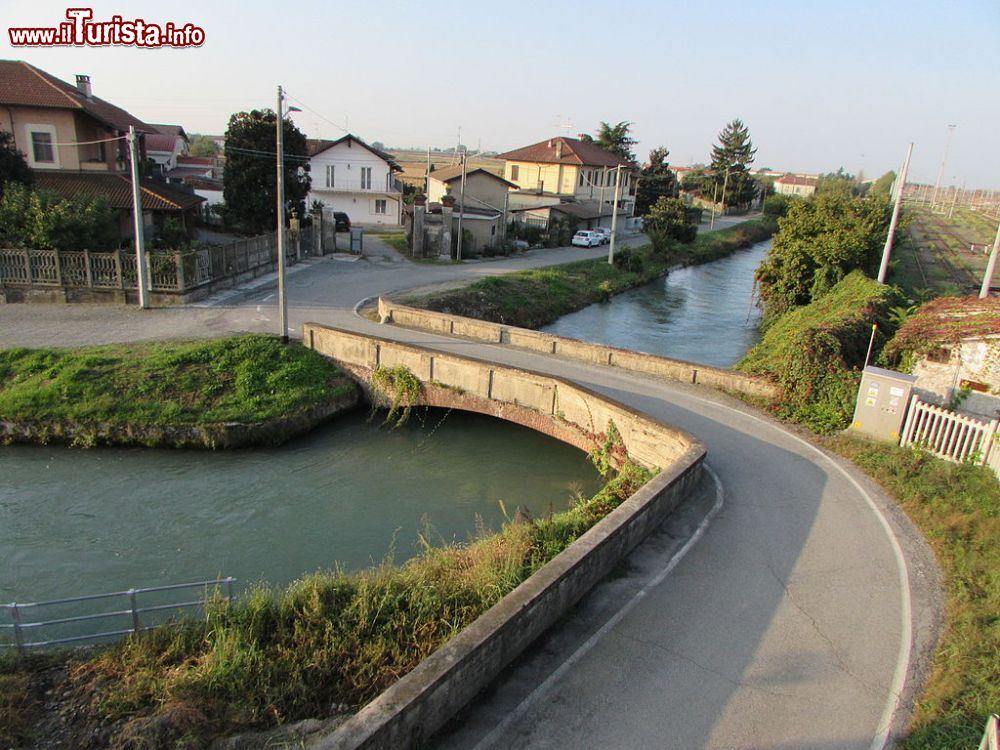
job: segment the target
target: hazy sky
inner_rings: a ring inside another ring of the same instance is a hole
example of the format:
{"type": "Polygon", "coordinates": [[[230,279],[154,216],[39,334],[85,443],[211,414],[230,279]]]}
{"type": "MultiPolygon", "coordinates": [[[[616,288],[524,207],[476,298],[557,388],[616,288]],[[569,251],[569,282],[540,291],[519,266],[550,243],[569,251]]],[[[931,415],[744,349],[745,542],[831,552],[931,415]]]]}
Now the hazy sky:
{"type": "Polygon", "coordinates": [[[339,137],[345,127],[365,139],[393,146],[453,146],[459,134],[470,148],[507,150],[558,135],[594,131],[600,121],[632,120],[642,159],[653,146],[667,145],[674,165],[705,161],[721,127],[737,116],[747,124],[758,151],[756,165],[791,171],[832,171],[839,167],[873,177],[901,165],[909,141],[915,142],[911,181],[935,182],[944,152],[949,123],[956,125],[942,183],[1000,188],[997,136],[1000,131],[1000,0],[826,2],[635,1],[626,3],[549,0],[480,3],[445,0],[357,2],[157,1],[94,2],[94,19],[123,18],[203,26],[207,41],[198,49],[74,48],[12,48],[6,31],[11,26],[54,26],[65,19],[66,2],[0,0],[4,28],[0,57],[25,60],[71,83],[78,72],[91,75],[95,93],[149,122],[180,123],[190,132],[223,133],[231,112],[274,106],[278,83],[308,109],[292,116],[308,137],[339,137]]]}

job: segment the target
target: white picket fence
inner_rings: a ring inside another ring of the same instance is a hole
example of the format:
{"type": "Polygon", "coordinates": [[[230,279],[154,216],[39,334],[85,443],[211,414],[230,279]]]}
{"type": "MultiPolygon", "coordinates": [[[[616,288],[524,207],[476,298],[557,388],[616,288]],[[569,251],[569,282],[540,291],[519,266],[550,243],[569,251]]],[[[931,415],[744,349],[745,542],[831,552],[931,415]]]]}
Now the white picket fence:
{"type": "Polygon", "coordinates": [[[926,403],[913,394],[900,440],[900,446],[916,445],[941,458],[958,462],[972,461],[990,467],[1000,477],[1000,442],[997,438],[1000,420],[985,421],[958,414],[945,408],[926,403]]]}

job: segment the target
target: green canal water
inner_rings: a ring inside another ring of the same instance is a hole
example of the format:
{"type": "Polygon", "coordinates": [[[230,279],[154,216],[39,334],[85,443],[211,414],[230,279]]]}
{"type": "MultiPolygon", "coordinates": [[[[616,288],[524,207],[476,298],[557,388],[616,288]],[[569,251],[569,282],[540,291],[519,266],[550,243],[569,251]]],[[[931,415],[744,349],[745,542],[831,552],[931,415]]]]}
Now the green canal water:
{"type": "Polygon", "coordinates": [[[522,427],[486,417],[459,412],[432,411],[401,429],[393,431],[359,411],[277,449],[219,452],[17,446],[0,447],[0,603],[33,601],[233,576],[241,587],[262,580],[280,584],[337,564],[352,570],[383,561],[390,553],[398,563],[419,552],[418,535],[425,530],[433,542],[467,540],[480,524],[497,529],[504,519],[501,502],[509,515],[520,505],[536,515],[567,507],[575,493],[592,494],[601,482],[583,452],[522,427]]]}

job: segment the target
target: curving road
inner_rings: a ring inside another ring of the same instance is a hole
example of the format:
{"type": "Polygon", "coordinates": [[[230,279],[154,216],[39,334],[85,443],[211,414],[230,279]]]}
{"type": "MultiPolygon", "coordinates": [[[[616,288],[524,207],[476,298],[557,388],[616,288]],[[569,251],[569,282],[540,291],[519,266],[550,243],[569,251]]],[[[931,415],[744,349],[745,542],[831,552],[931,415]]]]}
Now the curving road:
{"type": "MultiPolygon", "coordinates": [[[[724,395],[707,390],[505,348],[382,326],[355,316],[351,308],[360,298],[417,286],[468,281],[469,277],[584,256],[582,251],[559,250],[516,261],[442,266],[319,260],[301,267],[288,281],[293,334],[306,319],[549,373],[575,381],[693,433],[706,443],[711,478],[697,497],[633,554],[618,576],[601,585],[558,627],[514,666],[434,743],[443,748],[757,748],[827,750],[882,748],[903,727],[940,619],[933,556],[889,499],[855,471],[817,449],[797,434],[724,395]]],[[[145,311],[93,306],[0,305],[0,346],[91,343],[275,329],[274,286],[265,284],[255,290],[177,309],[145,311]]]]}

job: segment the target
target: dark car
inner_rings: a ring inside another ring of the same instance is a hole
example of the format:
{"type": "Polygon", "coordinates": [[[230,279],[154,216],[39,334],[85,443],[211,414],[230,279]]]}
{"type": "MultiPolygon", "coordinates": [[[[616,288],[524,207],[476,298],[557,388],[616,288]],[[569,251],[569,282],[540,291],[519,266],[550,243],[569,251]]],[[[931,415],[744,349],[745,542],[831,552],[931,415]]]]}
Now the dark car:
{"type": "Polygon", "coordinates": [[[333,216],[335,223],[335,227],[337,232],[345,231],[349,232],[351,228],[351,223],[347,214],[343,212],[334,212],[333,216]]]}

